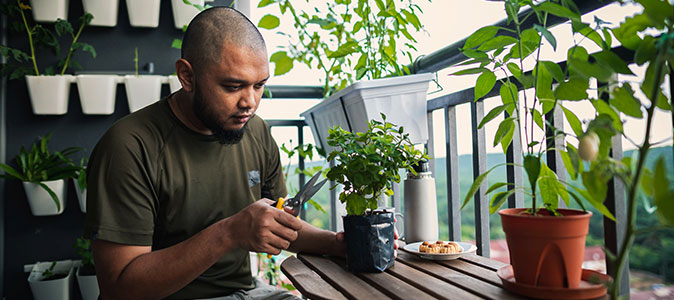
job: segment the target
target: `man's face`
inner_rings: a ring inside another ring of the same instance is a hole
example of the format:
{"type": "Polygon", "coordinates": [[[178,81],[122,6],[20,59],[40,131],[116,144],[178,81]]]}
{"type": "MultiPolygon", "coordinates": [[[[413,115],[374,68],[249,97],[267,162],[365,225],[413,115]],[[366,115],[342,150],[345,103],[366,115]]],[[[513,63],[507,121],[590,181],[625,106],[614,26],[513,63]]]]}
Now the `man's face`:
{"type": "Polygon", "coordinates": [[[201,70],[195,70],[194,97],[193,109],[197,117],[224,143],[237,142],[243,134],[244,126],[257,110],[266,82],[269,77],[269,68],[266,53],[262,51],[232,46],[224,46],[219,62],[211,65],[203,66],[201,70]]]}

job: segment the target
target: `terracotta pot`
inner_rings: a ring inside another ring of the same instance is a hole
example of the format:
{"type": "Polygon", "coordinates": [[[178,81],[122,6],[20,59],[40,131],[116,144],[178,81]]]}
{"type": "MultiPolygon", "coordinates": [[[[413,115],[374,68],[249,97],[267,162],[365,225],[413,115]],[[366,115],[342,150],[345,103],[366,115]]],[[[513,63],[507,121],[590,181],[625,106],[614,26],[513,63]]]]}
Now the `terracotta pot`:
{"type": "Polygon", "coordinates": [[[533,286],[550,287],[577,288],[581,280],[586,235],[588,234],[589,223],[592,213],[569,209],[557,209],[563,217],[552,216],[544,209],[539,210],[538,215],[534,216],[523,214],[525,208],[499,210],[510,254],[510,260],[513,267],[516,282],[533,286]]]}

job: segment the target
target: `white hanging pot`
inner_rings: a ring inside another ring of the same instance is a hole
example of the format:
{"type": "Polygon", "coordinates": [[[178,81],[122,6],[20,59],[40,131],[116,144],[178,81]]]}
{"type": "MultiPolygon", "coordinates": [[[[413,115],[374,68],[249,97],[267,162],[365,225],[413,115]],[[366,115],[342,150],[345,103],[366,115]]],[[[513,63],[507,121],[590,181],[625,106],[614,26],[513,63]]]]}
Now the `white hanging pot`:
{"type": "Polygon", "coordinates": [[[73,262],[70,260],[65,260],[63,261],[58,261],[54,268],[53,273],[58,274],[67,274],[67,276],[56,279],[44,280],[43,272],[51,267],[52,262],[39,262],[35,264],[27,280],[29,284],[32,293],[35,300],[69,300],[72,294],[73,281],[73,262]]]}
{"type": "Polygon", "coordinates": [[[31,11],[33,15],[33,19],[38,22],[54,22],[58,19],[68,20],[67,19],[68,8],[69,0],[30,0],[31,11]]]}
{"type": "Polygon", "coordinates": [[[80,291],[83,300],[97,300],[100,292],[98,284],[96,275],[81,275],[82,267],[78,267],[76,273],[77,281],[80,291]]]}
{"type": "Polygon", "coordinates": [[[76,193],[81,210],[82,213],[86,213],[86,188],[82,190],[79,185],[77,179],[73,178],[72,180],[75,188],[76,193]]]}
{"type": "Polygon", "coordinates": [[[168,81],[170,89],[170,93],[173,93],[181,89],[182,87],[182,86],[176,75],[172,75],[168,76],[168,81]]]}
{"type": "MultiPolygon", "coordinates": [[[[192,5],[185,4],[183,0],[172,0],[172,8],[174,20],[175,28],[180,29],[189,24],[189,22],[200,12],[197,8],[192,5]]],[[[195,5],[204,5],[204,0],[191,0],[190,2],[195,5]]]]}
{"type": "Polygon", "coordinates": [[[118,76],[114,75],[99,75],[87,74],[85,75],[77,75],[76,79],[82,110],[84,114],[109,115],[114,113],[116,93],[116,87],[118,80],[118,76]]]}
{"type": "Polygon", "coordinates": [[[159,100],[161,96],[161,92],[162,76],[156,75],[141,75],[137,76],[133,75],[128,75],[124,77],[125,88],[130,112],[134,112],[159,100]]]}
{"type": "Polygon", "coordinates": [[[160,0],[126,0],[127,9],[131,26],[136,27],[149,27],[154,28],[158,27],[159,22],[160,4],[160,0]]]}
{"type": "Polygon", "coordinates": [[[60,204],[60,208],[58,208],[56,204],[47,191],[41,187],[38,183],[24,181],[23,184],[31,211],[34,216],[42,216],[59,215],[64,211],[65,207],[66,191],[64,178],[59,180],[47,181],[41,182],[46,185],[56,194],[60,204]]]}
{"type": "Polygon", "coordinates": [[[64,75],[42,76],[26,75],[27,86],[34,114],[41,115],[62,115],[67,113],[70,85],[74,78],[72,75],[64,75]]]}
{"type": "Polygon", "coordinates": [[[118,9],[119,4],[119,0],[82,0],[84,11],[89,13],[93,15],[93,19],[89,25],[96,26],[113,27],[117,25],[118,9]]]}

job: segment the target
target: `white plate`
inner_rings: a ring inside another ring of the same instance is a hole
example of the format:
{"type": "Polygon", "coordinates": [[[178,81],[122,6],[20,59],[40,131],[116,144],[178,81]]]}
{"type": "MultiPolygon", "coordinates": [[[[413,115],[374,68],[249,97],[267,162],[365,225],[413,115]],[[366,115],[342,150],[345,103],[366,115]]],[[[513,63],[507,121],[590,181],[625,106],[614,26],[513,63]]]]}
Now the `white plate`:
{"type": "Polygon", "coordinates": [[[417,242],[409,244],[403,247],[403,250],[410,253],[415,254],[424,259],[435,260],[451,260],[459,258],[463,254],[475,252],[478,248],[476,246],[468,243],[456,242],[465,250],[460,253],[426,253],[418,251],[419,247],[423,242],[417,242]]]}

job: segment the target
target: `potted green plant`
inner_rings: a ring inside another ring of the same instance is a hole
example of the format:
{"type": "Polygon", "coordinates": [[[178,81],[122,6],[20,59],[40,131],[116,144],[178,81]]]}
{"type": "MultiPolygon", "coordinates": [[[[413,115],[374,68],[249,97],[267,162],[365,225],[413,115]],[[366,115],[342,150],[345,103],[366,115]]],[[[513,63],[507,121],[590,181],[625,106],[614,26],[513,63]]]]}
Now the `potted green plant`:
{"type": "Polygon", "coordinates": [[[92,26],[115,27],[117,24],[118,13],[119,7],[119,0],[110,0],[106,1],[92,0],[83,0],[82,3],[85,12],[92,14],[93,18],[90,24],[92,26]]]}
{"type": "Polygon", "coordinates": [[[359,134],[347,131],[338,126],[331,129],[326,142],[336,149],[328,155],[328,160],[336,163],[326,175],[329,179],[343,185],[343,190],[339,196],[339,200],[346,205],[347,216],[343,217],[344,230],[347,248],[346,258],[348,268],[355,272],[381,272],[394,264],[394,214],[389,211],[377,211],[379,198],[393,195],[392,183],[400,181],[399,169],[404,168],[411,172],[415,172],[412,166],[422,159],[428,159],[427,155],[414,148],[403,128],[386,121],[386,116],[381,114],[382,122],[371,120],[367,130],[359,134]]]}
{"type": "MultiPolygon", "coordinates": [[[[616,221],[604,204],[608,182],[615,175],[624,181],[628,187],[630,213],[628,234],[633,234],[635,197],[641,171],[649,146],[648,136],[655,107],[671,110],[671,101],[663,98],[643,105],[636,98],[627,81],[607,85],[618,74],[632,74],[627,63],[611,49],[611,31],[624,46],[632,43],[632,48],[645,47],[636,53],[636,63],[652,62],[641,87],[651,99],[658,99],[664,68],[656,67],[671,59],[671,38],[672,15],[663,13],[673,9],[666,1],[640,2],[646,8],[644,14],[631,18],[618,28],[609,28],[607,23],[597,18],[593,24],[583,23],[574,2],[568,0],[539,2],[506,0],[504,4],[508,22],[514,24],[515,30],[493,26],[480,28],[467,39],[462,51],[470,60],[463,64],[477,66],[454,73],[454,75],[479,74],[475,87],[475,100],[480,99],[489,93],[499,80],[501,104],[490,111],[480,122],[479,129],[506,111],[508,116],[498,125],[493,146],[500,144],[505,151],[511,144],[515,130],[522,129],[526,148],[521,166],[528,176],[528,187],[506,182],[495,183],[487,189],[486,194],[493,193],[490,204],[490,212],[495,213],[510,195],[521,189],[532,198],[531,207],[499,210],[507,241],[516,283],[544,288],[577,288],[581,280],[582,260],[590,213],[585,211],[584,202],[593,206],[607,218],[616,221]],[[638,167],[632,170],[629,160],[618,161],[609,157],[612,136],[624,133],[620,113],[641,118],[643,110],[648,113],[646,138],[640,148],[638,167]],[[591,54],[577,42],[567,51],[567,62],[565,67],[544,59],[541,54],[541,47],[557,47],[557,38],[550,32],[546,22],[549,15],[570,19],[573,37],[590,40],[600,47],[601,51],[591,54]],[[565,142],[554,149],[547,147],[545,138],[536,141],[534,130],[553,126],[543,120],[543,115],[560,108],[571,127],[571,132],[552,127],[556,136],[578,141],[579,148],[565,142]],[[581,179],[586,190],[558,178],[541,157],[550,151],[559,151],[571,180],[581,179]],[[572,101],[589,101],[595,108],[595,117],[584,126],[573,112],[565,106],[572,101]],[[657,52],[654,37],[641,39],[636,32],[651,28],[666,28],[666,32],[657,52]],[[559,209],[560,198],[568,206],[571,198],[584,210],[559,209]],[[591,79],[599,82],[597,100],[588,95],[591,79]],[[521,24],[526,18],[533,18],[538,22],[532,29],[522,29],[521,24]],[[533,89],[533,94],[519,93],[516,84],[526,89],[533,89]],[[526,63],[534,66],[532,73],[522,72],[526,63]],[[592,161],[587,169],[583,166],[582,159],[592,161]],[[525,7],[530,8],[524,16],[517,14],[525,7]],[[508,75],[497,79],[496,73],[508,75]],[[514,187],[503,191],[506,186],[514,187]]],[[[476,178],[464,200],[464,206],[475,194],[494,167],[476,178]]],[[[651,192],[672,196],[671,189],[663,182],[651,192]]],[[[628,235],[622,251],[628,251],[631,242],[628,235]]],[[[614,253],[606,253],[610,263],[616,263],[614,253]]],[[[665,204],[666,214],[673,215],[672,208],[665,204]]],[[[620,274],[611,274],[619,283],[620,274]]],[[[664,165],[655,171],[663,174],[664,165]]],[[[625,256],[620,252],[618,262],[625,256]]]]}
{"type": "Polygon", "coordinates": [[[92,15],[87,13],[80,17],[80,26],[76,32],[68,21],[59,18],[54,25],[55,33],[39,24],[30,24],[24,11],[32,9],[20,0],[2,5],[2,12],[11,17],[20,18],[11,22],[10,28],[26,32],[29,43],[30,55],[19,49],[15,49],[0,45],[0,54],[9,61],[2,65],[2,75],[8,75],[10,79],[17,79],[25,76],[34,114],[48,114],[61,115],[67,113],[70,85],[74,80],[73,76],[66,74],[67,68],[80,66],[72,58],[75,51],[79,49],[91,53],[94,58],[97,54],[91,45],[77,41],[83,29],[92,19],[92,15]],[[47,67],[42,74],[38,67],[36,53],[37,48],[47,48],[55,52],[58,57],[60,54],[59,37],[67,35],[72,38],[66,56],[58,61],[56,67],[47,67]],[[58,73],[54,70],[58,69],[58,73]]]}
{"type": "MultiPolygon", "coordinates": [[[[377,1],[360,0],[356,1],[326,1],[324,9],[313,6],[305,10],[297,10],[289,0],[261,0],[257,7],[277,4],[281,15],[289,14],[292,18],[295,32],[281,33],[292,38],[287,48],[271,54],[270,61],[275,64],[274,75],[282,75],[291,70],[297,63],[321,70],[324,75],[322,80],[325,99],[302,114],[310,127],[320,146],[328,152],[334,150],[325,141],[329,129],[336,125],[357,132],[367,131],[369,119],[378,119],[380,113],[386,114],[390,121],[406,128],[413,143],[422,143],[428,139],[426,116],[426,93],[433,74],[422,74],[412,75],[409,69],[400,62],[399,57],[409,58],[411,64],[415,41],[413,34],[422,30],[422,24],[417,16],[422,10],[412,1],[401,0],[377,1]],[[364,79],[351,85],[354,81],[364,79]]],[[[280,20],[277,16],[269,14],[262,17],[258,23],[258,27],[272,30],[279,26],[280,20]]]]}
{"type": "Polygon", "coordinates": [[[125,89],[130,112],[134,112],[159,100],[161,96],[161,86],[163,77],[159,75],[139,75],[138,66],[139,61],[138,50],[136,47],[134,50],[134,57],[135,75],[128,75],[124,76],[125,89]]]}
{"type": "Polygon", "coordinates": [[[61,260],[63,261],[43,262],[39,262],[34,265],[27,280],[34,298],[37,300],[66,300],[71,299],[71,291],[73,283],[73,275],[72,277],[73,263],[71,260],[61,260]]]}
{"type": "Polygon", "coordinates": [[[96,276],[93,254],[91,249],[90,240],[82,237],[77,239],[76,242],[73,246],[81,258],[81,262],[77,268],[76,276],[78,284],[83,300],[93,300],[97,299],[100,293],[96,276]]]}
{"type": "Polygon", "coordinates": [[[65,208],[66,193],[65,182],[66,179],[75,177],[79,167],[73,165],[68,157],[69,156],[81,150],[81,148],[74,147],[70,147],[58,152],[50,152],[47,146],[52,134],[48,134],[40,138],[39,143],[34,144],[29,153],[23,146],[14,159],[17,169],[7,164],[0,164],[0,168],[5,172],[0,177],[16,179],[22,181],[27,197],[32,214],[36,216],[57,215],[62,213],[65,208]]]}

